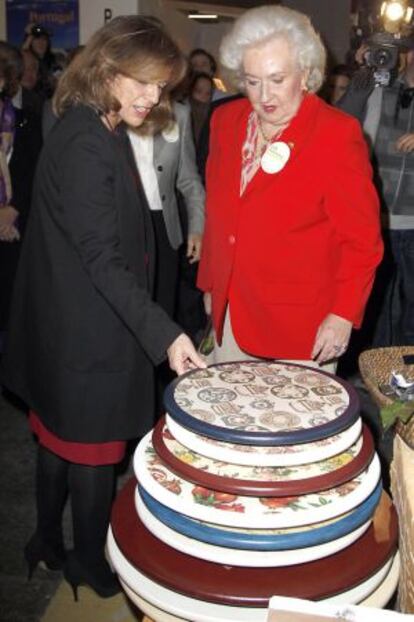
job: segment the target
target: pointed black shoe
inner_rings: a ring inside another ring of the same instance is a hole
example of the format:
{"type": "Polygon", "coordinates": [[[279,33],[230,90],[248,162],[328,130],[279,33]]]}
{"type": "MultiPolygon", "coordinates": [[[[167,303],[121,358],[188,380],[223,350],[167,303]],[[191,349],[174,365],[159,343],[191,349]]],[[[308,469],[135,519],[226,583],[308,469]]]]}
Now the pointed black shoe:
{"type": "Polygon", "coordinates": [[[96,594],[103,598],[108,598],[113,596],[120,592],[121,590],[117,577],[111,570],[109,565],[105,559],[89,568],[80,561],[72,550],[68,555],[64,568],[64,576],[67,582],[71,585],[73,592],[75,601],[78,601],[78,586],[83,585],[88,586],[94,590],[96,594]]]}
{"type": "Polygon", "coordinates": [[[43,562],[47,569],[52,570],[61,570],[65,564],[66,556],[63,546],[60,544],[54,547],[44,541],[36,531],[24,548],[24,556],[28,566],[28,580],[30,580],[35,570],[39,563],[43,562]]]}

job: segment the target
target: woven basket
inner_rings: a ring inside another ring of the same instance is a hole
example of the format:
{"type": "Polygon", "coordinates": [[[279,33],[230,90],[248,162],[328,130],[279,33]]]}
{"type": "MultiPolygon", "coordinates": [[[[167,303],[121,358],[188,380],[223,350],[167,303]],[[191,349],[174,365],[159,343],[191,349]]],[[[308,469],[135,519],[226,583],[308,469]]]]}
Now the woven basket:
{"type": "MultiPolygon", "coordinates": [[[[402,357],[407,354],[414,355],[414,346],[397,346],[399,347],[376,348],[362,352],[359,358],[359,367],[362,378],[371,396],[377,405],[381,408],[391,404],[395,398],[384,395],[378,387],[389,384],[390,375],[392,371],[402,373],[407,380],[414,382],[414,365],[405,365],[402,357]]],[[[411,448],[414,448],[414,415],[407,424],[397,421],[395,430],[411,448]]]]}

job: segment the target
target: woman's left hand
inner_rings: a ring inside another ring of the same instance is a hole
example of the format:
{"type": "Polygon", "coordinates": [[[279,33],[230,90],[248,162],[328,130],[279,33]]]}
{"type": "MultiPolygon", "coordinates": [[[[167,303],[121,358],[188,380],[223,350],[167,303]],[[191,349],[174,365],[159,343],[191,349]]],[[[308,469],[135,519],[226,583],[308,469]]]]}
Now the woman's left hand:
{"type": "Polygon", "coordinates": [[[348,346],[352,328],[352,322],[334,314],[328,314],[319,326],[312,351],[311,358],[320,364],[339,357],[344,354],[348,346]]]}
{"type": "Polygon", "coordinates": [[[186,255],[189,259],[189,263],[193,263],[200,260],[202,243],[202,235],[197,233],[193,233],[188,235],[187,244],[187,253],[186,255]]]}

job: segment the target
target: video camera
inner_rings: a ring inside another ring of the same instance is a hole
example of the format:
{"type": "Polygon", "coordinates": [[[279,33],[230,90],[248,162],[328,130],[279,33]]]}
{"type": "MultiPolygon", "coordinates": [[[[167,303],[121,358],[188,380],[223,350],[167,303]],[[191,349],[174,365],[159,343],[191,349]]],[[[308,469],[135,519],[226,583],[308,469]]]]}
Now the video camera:
{"type": "Polygon", "coordinates": [[[400,39],[396,39],[388,33],[382,32],[372,34],[368,41],[369,47],[365,55],[365,63],[374,70],[373,75],[376,85],[383,86],[388,86],[396,73],[398,68],[399,53],[406,47],[400,39]]]}
{"type": "Polygon", "coordinates": [[[414,10],[407,5],[407,0],[383,2],[378,16],[370,14],[358,16],[361,22],[357,27],[356,40],[359,40],[359,46],[364,40],[369,46],[364,56],[365,64],[373,70],[373,76],[376,86],[387,86],[397,76],[399,56],[400,52],[413,47],[413,39],[412,35],[413,29],[412,22],[414,10]]]}

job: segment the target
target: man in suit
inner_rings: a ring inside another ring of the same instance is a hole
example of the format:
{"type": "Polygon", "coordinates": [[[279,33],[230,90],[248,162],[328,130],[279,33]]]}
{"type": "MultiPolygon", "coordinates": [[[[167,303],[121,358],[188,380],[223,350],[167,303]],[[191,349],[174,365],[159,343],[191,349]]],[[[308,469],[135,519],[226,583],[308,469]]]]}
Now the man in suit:
{"type": "MultiPolygon", "coordinates": [[[[205,192],[196,167],[196,160],[189,107],[185,103],[175,102],[174,107],[175,122],[165,130],[153,136],[140,134],[132,130],[128,132],[136,163],[149,206],[155,237],[157,255],[155,277],[154,298],[172,318],[175,317],[179,274],[179,251],[184,241],[183,229],[180,216],[179,201],[185,201],[186,223],[186,256],[189,262],[198,262],[201,252],[202,236],[204,224],[204,208],[205,192]]],[[[157,390],[157,410],[160,415],[163,409],[162,398],[165,387],[172,378],[171,370],[164,364],[158,367],[157,390]]]]}

